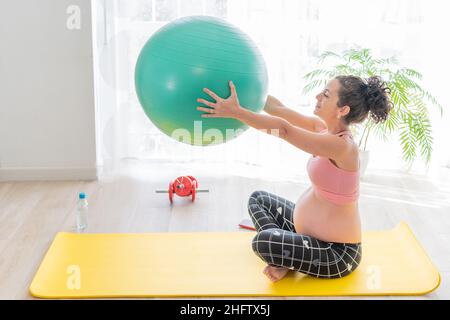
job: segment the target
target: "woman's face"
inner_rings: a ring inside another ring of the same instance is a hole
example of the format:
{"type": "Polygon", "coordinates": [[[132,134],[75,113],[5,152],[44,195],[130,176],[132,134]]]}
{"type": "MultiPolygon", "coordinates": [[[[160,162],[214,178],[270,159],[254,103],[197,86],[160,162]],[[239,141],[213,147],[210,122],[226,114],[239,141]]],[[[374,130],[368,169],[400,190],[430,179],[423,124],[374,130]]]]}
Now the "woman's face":
{"type": "Polygon", "coordinates": [[[327,122],[332,119],[334,120],[339,119],[346,115],[349,111],[349,107],[345,107],[339,108],[337,104],[339,98],[338,94],[340,86],[339,80],[335,79],[331,79],[328,83],[322,92],[316,95],[317,102],[316,106],[314,110],[314,114],[318,116],[327,122]]]}

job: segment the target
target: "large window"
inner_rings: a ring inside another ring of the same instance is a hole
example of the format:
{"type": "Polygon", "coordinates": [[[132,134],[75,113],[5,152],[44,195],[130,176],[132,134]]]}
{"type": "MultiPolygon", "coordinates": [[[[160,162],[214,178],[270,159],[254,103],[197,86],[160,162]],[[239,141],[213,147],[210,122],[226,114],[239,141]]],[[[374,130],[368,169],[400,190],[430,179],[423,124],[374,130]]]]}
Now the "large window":
{"type": "MultiPolygon", "coordinates": [[[[445,70],[450,70],[447,58],[449,45],[443,37],[450,24],[445,14],[450,6],[444,1],[398,0],[367,1],[347,0],[340,1],[298,0],[107,0],[97,2],[94,20],[96,24],[95,40],[97,72],[97,117],[99,157],[105,166],[116,164],[122,159],[138,159],[144,161],[161,161],[214,163],[225,164],[228,170],[238,170],[251,166],[266,174],[287,175],[297,174],[301,178],[305,173],[304,166],[309,155],[276,138],[261,133],[251,129],[238,138],[223,145],[204,148],[188,146],[172,140],[157,130],[147,118],[139,105],[134,89],[134,66],[140,50],[152,33],[171,20],[188,15],[211,15],[226,19],[250,35],[261,49],[268,67],[271,93],[291,107],[303,113],[312,114],[315,94],[305,95],[301,93],[305,82],[302,76],[310,70],[317,67],[316,59],[323,50],[339,51],[354,45],[371,48],[375,55],[386,56],[396,55],[402,64],[415,68],[424,74],[424,84],[445,106],[450,104],[449,98],[444,94],[447,90],[445,70]]],[[[394,136],[389,142],[378,141],[373,135],[369,142],[371,157],[369,168],[404,168],[404,163],[400,160],[401,150],[394,136]]],[[[432,110],[435,150],[432,163],[435,167],[449,165],[449,148],[445,146],[445,137],[450,136],[449,117],[445,112],[441,119],[436,110],[432,110]]],[[[424,165],[419,159],[416,164],[422,170],[424,165]]]]}

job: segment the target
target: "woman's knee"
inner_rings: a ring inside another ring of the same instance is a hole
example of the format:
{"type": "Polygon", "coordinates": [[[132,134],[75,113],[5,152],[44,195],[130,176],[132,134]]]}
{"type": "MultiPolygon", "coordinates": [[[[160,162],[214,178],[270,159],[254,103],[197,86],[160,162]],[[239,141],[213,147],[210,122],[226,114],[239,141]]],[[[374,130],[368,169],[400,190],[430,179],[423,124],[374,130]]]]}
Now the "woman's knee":
{"type": "Polygon", "coordinates": [[[250,196],[248,201],[249,205],[254,201],[256,202],[263,193],[265,191],[257,190],[255,191],[253,191],[250,196]]]}
{"type": "Polygon", "coordinates": [[[248,206],[256,204],[260,206],[264,205],[265,197],[270,194],[266,191],[261,190],[257,190],[252,192],[248,200],[248,206]]]}
{"type": "Polygon", "coordinates": [[[275,228],[270,228],[272,229],[268,229],[262,230],[256,234],[252,241],[252,248],[255,253],[261,256],[262,256],[267,253],[270,252],[270,241],[274,235],[281,233],[275,228]]]}
{"type": "Polygon", "coordinates": [[[249,198],[247,207],[250,215],[256,210],[259,209],[260,205],[258,201],[258,199],[262,193],[262,191],[254,191],[250,196],[249,198]]]}

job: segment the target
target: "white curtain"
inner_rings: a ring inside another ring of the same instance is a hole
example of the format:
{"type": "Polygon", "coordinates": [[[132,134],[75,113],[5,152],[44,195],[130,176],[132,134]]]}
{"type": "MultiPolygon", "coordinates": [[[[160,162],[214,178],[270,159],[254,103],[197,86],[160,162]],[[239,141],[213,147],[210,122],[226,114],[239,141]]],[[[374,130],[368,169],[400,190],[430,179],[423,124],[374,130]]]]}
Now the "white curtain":
{"type": "MultiPolygon", "coordinates": [[[[116,170],[124,162],[133,158],[141,163],[157,161],[216,167],[225,172],[276,179],[304,179],[305,167],[309,155],[279,139],[250,129],[238,138],[223,145],[207,147],[195,147],[176,142],[163,134],[148,120],[138,102],[134,88],[134,66],[140,50],[151,35],[163,25],[178,17],[198,14],[215,16],[226,19],[241,29],[252,37],[264,55],[269,72],[270,92],[290,107],[302,113],[312,114],[316,94],[302,95],[305,73],[317,67],[316,57],[325,50],[340,51],[355,45],[372,49],[374,54],[384,57],[396,55],[403,65],[417,69],[424,75],[423,85],[431,91],[445,107],[449,105],[447,73],[450,68],[447,56],[450,48],[444,32],[450,29],[449,19],[446,15],[450,7],[445,0],[387,0],[377,1],[345,0],[341,1],[323,0],[104,0],[94,1],[95,47],[97,113],[97,144],[99,164],[106,171],[116,170]]],[[[450,117],[445,110],[443,119],[433,107],[431,113],[434,136],[434,150],[431,167],[426,168],[419,158],[414,167],[420,172],[429,173],[431,168],[437,169],[450,164],[450,156],[448,144],[450,117]]],[[[372,136],[369,142],[371,158],[368,170],[379,168],[403,169],[405,165],[401,159],[401,151],[395,137],[387,143],[378,141],[372,136]]]]}

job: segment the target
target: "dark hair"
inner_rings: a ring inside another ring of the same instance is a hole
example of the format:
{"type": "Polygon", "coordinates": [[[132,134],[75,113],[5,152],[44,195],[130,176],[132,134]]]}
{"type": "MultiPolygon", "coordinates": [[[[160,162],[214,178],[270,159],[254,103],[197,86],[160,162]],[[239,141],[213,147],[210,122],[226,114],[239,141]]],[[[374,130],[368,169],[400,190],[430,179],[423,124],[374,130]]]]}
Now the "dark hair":
{"type": "Polygon", "coordinates": [[[365,120],[369,113],[372,119],[375,123],[384,122],[387,118],[389,113],[394,106],[390,100],[390,90],[384,81],[380,77],[375,76],[365,79],[356,76],[346,75],[334,77],[340,82],[340,89],[338,94],[339,98],[337,103],[338,107],[342,107],[346,105],[350,106],[350,111],[344,118],[345,124],[359,123],[365,120]]]}

